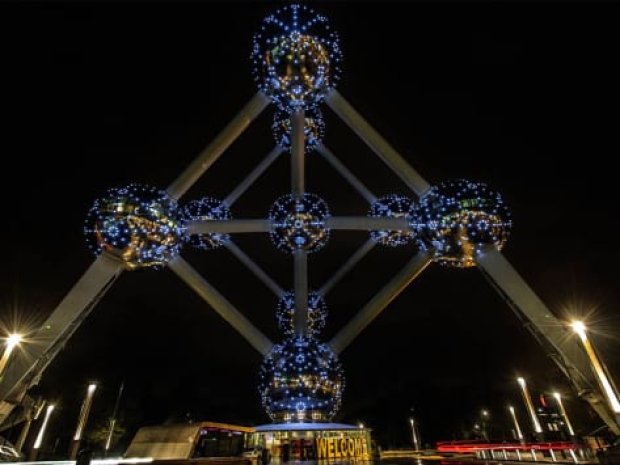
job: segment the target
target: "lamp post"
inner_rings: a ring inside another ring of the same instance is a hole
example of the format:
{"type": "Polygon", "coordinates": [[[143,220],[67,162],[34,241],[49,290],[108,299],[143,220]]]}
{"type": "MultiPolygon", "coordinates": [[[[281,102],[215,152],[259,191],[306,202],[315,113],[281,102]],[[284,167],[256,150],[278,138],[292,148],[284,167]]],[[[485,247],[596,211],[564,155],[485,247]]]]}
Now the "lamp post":
{"type": "Polygon", "coordinates": [[[93,396],[97,386],[94,382],[88,385],[86,396],[82,404],[75,433],[73,439],[69,455],[71,460],[75,460],[77,456],[80,442],[84,428],[87,422],[90,411],[93,396]]]}
{"type": "Polygon", "coordinates": [[[579,337],[588,356],[594,372],[611,408],[616,415],[620,415],[620,401],[616,390],[610,377],[607,375],[605,367],[603,363],[598,356],[586,333],[587,329],[585,324],[581,321],[573,321],[571,324],[572,329],[579,337]]]}
{"type": "Polygon", "coordinates": [[[409,419],[412,431],[412,438],[415,452],[419,452],[420,449],[419,444],[419,439],[415,421],[413,417],[409,417],[411,418],[409,419]]]}
{"type": "Polygon", "coordinates": [[[519,441],[523,443],[524,442],[524,438],[519,424],[517,419],[516,414],[514,407],[510,406],[508,406],[515,428],[516,434],[519,441]]]}
{"type": "Polygon", "coordinates": [[[532,423],[535,433],[542,434],[543,431],[536,413],[534,407],[533,403],[531,398],[524,378],[520,377],[517,380],[521,388],[525,404],[531,417],[532,423]]]}
{"type": "Polygon", "coordinates": [[[14,333],[8,336],[5,340],[5,348],[2,356],[0,359],[0,380],[3,375],[9,360],[11,354],[16,346],[18,346],[22,340],[22,335],[14,333]]]}
{"type": "Polygon", "coordinates": [[[483,438],[488,441],[489,437],[487,427],[488,423],[487,422],[489,417],[489,413],[488,411],[483,409],[481,412],[482,433],[483,438]]]}
{"type": "Polygon", "coordinates": [[[43,441],[47,426],[51,415],[55,407],[55,404],[49,404],[46,409],[46,412],[42,423],[38,433],[36,437],[34,445],[30,455],[30,460],[32,461],[36,460],[41,446],[43,441]]]}
{"type": "Polygon", "coordinates": [[[562,400],[560,393],[554,391],[553,396],[556,400],[559,406],[561,414],[563,417],[570,436],[575,436],[575,434],[573,428],[566,411],[564,406],[562,400]]]}

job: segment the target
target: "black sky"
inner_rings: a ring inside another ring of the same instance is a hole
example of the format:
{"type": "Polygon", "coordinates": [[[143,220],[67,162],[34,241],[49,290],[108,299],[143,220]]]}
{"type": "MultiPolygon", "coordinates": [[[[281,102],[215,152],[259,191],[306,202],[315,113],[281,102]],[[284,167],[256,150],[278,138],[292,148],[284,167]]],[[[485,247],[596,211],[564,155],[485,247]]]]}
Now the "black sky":
{"type": "MultiPolygon", "coordinates": [[[[341,34],[345,59],[340,91],[431,183],[459,177],[485,181],[502,192],[513,210],[514,230],[504,253],[557,316],[594,311],[589,318],[599,331],[594,338],[612,372],[620,377],[618,272],[617,173],[618,136],[618,6],[612,4],[456,3],[325,3],[314,6],[328,15],[341,34]]],[[[80,231],[91,202],[108,188],[134,181],[166,187],[255,92],[249,61],[251,36],[274,3],[143,3],[8,3],[1,6],[3,124],[2,155],[3,222],[0,232],[3,248],[0,264],[0,314],[7,325],[18,312],[23,320],[44,319],[93,260],[80,231]]],[[[570,395],[567,383],[476,270],[450,270],[434,265],[412,285],[341,355],[348,382],[339,422],[362,422],[374,428],[384,445],[407,444],[409,407],[415,407],[426,442],[452,438],[484,408],[489,408],[498,425],[508,425],[506,402],[521,406],[515,375],[526,376],[537,393],[557,388],[570,395]]],[[[126,395],[122,406],[130,436],[137,426],[191,418],[256,424],[266,422],[255,387],[260,356],[168,270],[125,273],[46,373],[38,390],[61,403],[51,427],[54,435],[67,435],[74,423],[85,382],[96,378],[103,386],[95,402],[93,422],[109,413],[119,381],[126,380],[126,395]]],[[[273,340],[279,339],[274,317],[276,299],[224,249],[208,253],[185,250],[183,255],[273,340]]],[[[387,250],[378,247],[328,297],[330,312],[325,338],[329,339],[415,252],[414,247],[387,250]]],[[[270,132],[271,107],[189,192],[187,199],[208,195],[223,198],[274,145],[270,132]]],[[[404,185],[326,108],[327,144],[376,194],[408,193],[404,185]]],[[[307,189],[324,197],[334,214],[364,214],[368,205],[321,159],[313,154],[307,160],[307,189]]],[[[263,217],[274,199],[289,190],[287,157],[283,157],[233,208],[234,217],[263,217]]],[[[366,238],[365,234],[334,232],[328,246],[310,260],[311,284],[318,288],[366,238]]],[[[273,247],[266,236],[239,237],[238,244],[286,288],[292,285],[292,261],[273,247]]],[[[567,405],[580,418],[577,428],[586,431],[599,423],[572,394],[567,405]]]]}

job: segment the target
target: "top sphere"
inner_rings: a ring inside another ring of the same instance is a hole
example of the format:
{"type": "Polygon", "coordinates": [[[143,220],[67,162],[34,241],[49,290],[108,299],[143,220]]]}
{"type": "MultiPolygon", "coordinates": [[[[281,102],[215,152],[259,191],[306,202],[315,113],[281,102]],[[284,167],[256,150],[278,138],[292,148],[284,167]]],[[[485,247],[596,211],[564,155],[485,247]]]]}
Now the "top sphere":
{"type": "Polygon", "coordinates": [[[105,197],[96,200],[89,212],[84,230],[90,247],[97,255],[105,251],[121,259],[129,269],[159,266],[165,265],[169,260],[178,254],[185,232],[185,228],[178,215],[176,202],[164,191],[148,186],[132,184],[126,187],[110,189],[105,197]]]}
{"type": "Polygon", "coordinates": [[[483,246],[493,245],[500,250],[506,242],[512,225],[510,211],[503,201],[501,195],[484,184],[461,179],[453,181],[447,181],[431,188],[427,194],[412,209],[412,227],[417,231],[420,245],[423,249],[432,248],[435,252],[434,260],[444,265],[456,267],[475,267],[475,256],[483,246]]]}
{"type": "Polygon", "coordinates": [[[253,74],[259,88],[283,109],[307,108],[321,101],[329,89],[335,86],[340,77],[340,63],[342,58],[338,34],[331,29],[326,17],[316,13],[305,5],[294,4],[279,9],[264,19],[260,31],[254,35],[251,57],[253,64],[253,74]]]}

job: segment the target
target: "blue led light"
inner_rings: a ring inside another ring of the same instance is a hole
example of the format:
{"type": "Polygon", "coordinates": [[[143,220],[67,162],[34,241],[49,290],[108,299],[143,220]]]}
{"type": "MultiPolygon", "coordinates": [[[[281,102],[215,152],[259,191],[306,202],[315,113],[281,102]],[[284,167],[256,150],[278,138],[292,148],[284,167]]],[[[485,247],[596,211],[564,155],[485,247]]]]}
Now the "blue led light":
{"type": "Polygon", "coordinates": [[[133,184],[126,187],[110,189],[104,197],[95,201],[88,213],[84,229],[89,247],[98,255],[105,251],[122,260],[129,269],[162,266],[179,253],[180,247],[185,235],[184,222],[179,218],[176,202],[165,191],[148,186],[133,184]]]}
{"type": "MultiPolygon", "coordinates": [[[[391,194],[376,200],[371,206],[368,216],[372,217],[389,218],[404,218],[409,219],[413,201],[407,197],[391,194]]],[[[412,229],[402,231],[396,230],[374,230],[370,232],[371,238],[377,243],[391,247],[395,247],[405,245],[414,239],[414,234],[412,229]]]]}
{"type": "Polygon", "coordinates": [[[274,422],[325,422],[331,420],[340,407],[344,383],[344,376],[341,365],[336,355],[328,346],[310,337],[291,337],[279,344],[275,345],[265,358],[260,370],[259,391],[263,406],[274,422]]]}
{"type": "MultiPolygon", "coordinates": [[[[187,221],[229,220],[231,220],[232,216],[229,207],[216,198],[206,197],[201,199],[190,202],[181,209],[181,215],[187,221]]],[[[217,248],[221,246],[230,240],[229,234],[223,233],[208,233],[204,234],[196,234],[188,235],[187,240],[189,244],[198,249],[209,250],[217,248]]]]}
{"type": "Polygon", "coordinates": [[[309,108],[322,100],[330,88],[334,87],[340,76],[340,64],[342,57],[338,35],[332,30],[326,17],[316,13],[305,5],[294,4],[281,8],[264,19],[260,31],[254,35],[251,57],[253,64],[253,74],[258,87],[279,106],[286,109],[299,108],[309,108]]]}
{"type": "Polygon", "coordinates": [[[417,232],[420,248],[434,250],[434,260],[444,265],[456,267],[475,267],[475,255],[485,246],[494,246],[499,250],[505,245],[512,225],[510,210],[505,204],[500,194],[489,188],[486,184],[461,179],[453,181],[447,181],[431,188],[427,194],[412,208],[411,225],[417,232]]]}
{"type": "Polygon", "coordinates": [[[309,253],[320,250],[326,243],[329,238],[329,231],[325,225],[325,221],[329,216],[329,210],[326,203],[315,194],[305,193],[301,196],[286,195],[276,199],[269,212],[269,218],[272,222],[271,239],[278,249],[288,253],[292,253],[297,250],[303,250],[309,253]]]}

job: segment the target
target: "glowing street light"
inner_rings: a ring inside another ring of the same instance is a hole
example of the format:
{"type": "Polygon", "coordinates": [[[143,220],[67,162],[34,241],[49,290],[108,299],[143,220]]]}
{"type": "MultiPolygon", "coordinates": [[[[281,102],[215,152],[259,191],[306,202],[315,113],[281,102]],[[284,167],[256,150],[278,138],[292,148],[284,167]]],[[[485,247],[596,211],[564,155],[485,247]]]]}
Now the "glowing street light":
{"type": "Polygon", "coordinates": [[[487,428],[487,421],[489,417],[489,413],[488,411],[483,409],[482,411],[481,409],[482,430],[482,434],[485,440],[489,440],[487,428]]]}
{"type": "Polygon", "coordinates": [[[34,444],[33,449],[38,450],[42,443],[44,436],[49,420],[51,414],[55,407],[54,403],[47,406],[47,407],[44,419],[41,426],[37,436],[34,444]]]}
{"type": "Polygon", "coordinates": [[[524,400],[529,413],[531,417],[533,426],[536,433],[542,433],[542,429],[538,418],[535,411],[533,403],[526,385],[525,379],[520,376],[517,380],[521,388],[524,400]]]}
{"type": "Polygon", "coordinates": [[[19,345],[23,338],[21,334],[13,333],[8,336],[5,340],[5,344],[6,346],[1,359],[0,357],[0,379],[4,373],[7,364],[11,354],[15,347],[19,345]]]}
{"type": "Polygon", "coordinates": [[[516,414],[514,407],[510,406],[508,408],[510,412],[511,416],[513,420],[517,437],[522,443],[524,439],[524,438],[519,424],[517,419],[516,414]]]}
{"type": "Polygon", "coordinates": [[[575,435],[573,428],[566,411],[564,407],[560,393],[554,391],[553,396],[555,398],[558,403],[560,410],[561,413],[564,418],[566,425],[570,435],[573,436],[575,435]]]}
{"type": "Polygon", "coordinates": [[[81,408],[75,433],[73,438],[73,442],[70,453],[70,459],[74,460],[77,456],[79,445],[84,428],[88,419],[89,414],[92,402],[92,399],[97,386],[94,382],[88,385],[86,396],[84,400],[81,408]]]}
{"type": "Polygon", "coordinates": [[[617,394],[611,382],[606,373],[606,371],[594,348],[586,334],[587,329],[585,324],[581,321],[573,321],[571,324],[572,329],[579,337],[590,360],[593,369],[612,409],[616,414],[620,414],[620,402],[617,394]]]}
{"type": "Polygon", "coordinates": [[[359,424],[358,422],[358,426],[360,429],[364,429],[364,424],[360,422],[359,424]]]}
{"type": "Polygon", "coordinates": [[[409,418],[412,430],[412,437],[415,451],[419,453],[419,441],[418,434],[416,430],[416,426],[415,421],[413,417],[409,418]]]}

